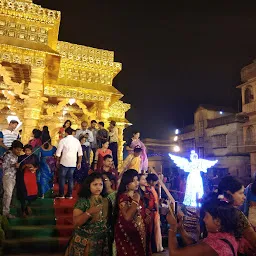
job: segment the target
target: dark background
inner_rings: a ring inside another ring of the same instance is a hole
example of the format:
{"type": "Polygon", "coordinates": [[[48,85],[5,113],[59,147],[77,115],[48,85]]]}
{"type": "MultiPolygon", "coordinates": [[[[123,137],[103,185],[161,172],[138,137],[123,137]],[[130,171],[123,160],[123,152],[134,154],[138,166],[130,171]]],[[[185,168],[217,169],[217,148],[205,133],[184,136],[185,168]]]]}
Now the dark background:
{"type": "Polygon", "coordinates": [[[183,1],[179,0],[171,1],[143,1],[121,0],[117,1],[75,0],[34,0],[35,3],[50,9],[61,10],[62,16],[59,40],[99,48],[115,51],[115,61],[122,62],[123,70],[115,79],[113,85],[125,95],[123,101],[131,103],[132,108],[127,114],[127,119],[135,125],[127,129],[128,135],[134,129],[141,131],[142,137],[161,138],[167,138],[174,133],[175,128],[180,128],[193,122],[193,113],[199,104],[211,104],[223,106],[231,106],[237,111],[241,105],[240,100],[240,90],[235,87],[240,84],[240,71],[242,67],[251,63],[256,56],[256,1],[183,1]]]}

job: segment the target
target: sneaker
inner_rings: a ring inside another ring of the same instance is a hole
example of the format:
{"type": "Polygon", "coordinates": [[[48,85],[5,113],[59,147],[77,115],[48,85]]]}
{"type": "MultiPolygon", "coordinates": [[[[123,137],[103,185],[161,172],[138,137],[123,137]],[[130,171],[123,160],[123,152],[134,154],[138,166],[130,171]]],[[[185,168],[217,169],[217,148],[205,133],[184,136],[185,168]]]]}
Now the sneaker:
{"type": "Polygon", "coordinates": [[[73,197],[71,196],[65,196],[66,199],[73,199],[73,197]]]}
{"type": "Polygon", "coordinates": [[[66,198],[62,195],[57,195],[56,198],[59,199],[64,199],[66,198]]]}

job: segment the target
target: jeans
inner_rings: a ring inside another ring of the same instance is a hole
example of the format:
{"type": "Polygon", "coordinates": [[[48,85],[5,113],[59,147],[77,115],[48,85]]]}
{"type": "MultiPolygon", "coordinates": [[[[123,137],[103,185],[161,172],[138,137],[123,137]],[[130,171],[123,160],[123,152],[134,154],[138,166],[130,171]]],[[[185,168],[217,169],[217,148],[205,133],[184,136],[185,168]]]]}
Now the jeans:
{"type": "Polygon", "coordinates": [[[89,165],[90,161],[90,157],[91,147],[90,146],[86,146],[85,148],[85,152],[86,156],[85,155],[86,161],[89,165]]]}
{"type": "Polygon", "coordinates": [[[109,144],[109,148],[112,152],[113,160],[116,170],[118,167],[118,146],[117,142],[113,142],[109,144]]]}
{"type": "Polygon", "coordinates": [[[16,182],[16,178],[11,176],[5,175],[3,177],[3,188],[4,192],[3,199],[3,215],[8,215],[10,211],[10,205],[12,200],[13,192],[13,191],[15,187],[16,182]]]}
{"type": "Polygon", "coordinates": [[[68,189],[67,196],[72,196],[73,186],[73,174],[76,168],[77,167],[66,167],[62,165],[61,164],[59,171],[59,194],[60,196],[64,196],[64,187],[66,179],[68,180],[68,189]]]}
{"type": "Polygon", "coordinates": [[[95,160],[95,159],[97,148],[91,148],[91,149],[93,153],[93,157],[91,165],[92,168],[95,160]]]}

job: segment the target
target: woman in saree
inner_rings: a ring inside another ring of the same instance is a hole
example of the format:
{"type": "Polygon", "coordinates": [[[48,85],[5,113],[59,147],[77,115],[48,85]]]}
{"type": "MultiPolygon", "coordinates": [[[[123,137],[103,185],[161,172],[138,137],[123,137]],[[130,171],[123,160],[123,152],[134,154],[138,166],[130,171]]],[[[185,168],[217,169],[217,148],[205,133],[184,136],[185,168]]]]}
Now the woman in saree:
{"type": "Polygon", "coordinates": [[[33,138],[30,140],[28,144],[32,146],[32,149],[35,155],[38,156],[39,156],[39,149],[42,144],[42,140],[41,138],[42,132],[38,129],[33,129],[32,134],[33,134],[33,138]]]}
{"type": "Polygon", "coordinates": [[[140,139],[140,132],[136,131],[134,133],[133,131],[133,136],[130,141],[126,147],[127,151],[131,154],[135,148],[140,148],[142,149],[141,158],[141,170],[145,172],[148,170],[148,159],[146,150],[146,146],[144,144],[140,139]]]}
{"type": "MultiPolygon", "coordinates": [[[[145,174],[140,174],[139,177],[139,191],[140,195],[145,207],[144,206],[143,218],[145,223],[146,233],[146,243],[151,245],[152,235],[153,231],[154,213],[156,212],[156,208],[155,199],[153,194],[150,188],[147,183],[146,176],[145,174]]],[[[151,246],[148,246],[147,256],[151,256],[152,254],[152,250],[151,246]]]]}
{"type": "Polygon", "coordinates": [[[111,205],[108,200],[105,196],[105,189],[103,179],[101,174],[97,173],[93,173],[87,177],[81,189],[79,194],[79,198],[74,207],[73,216],[73,222],[75,229],[66,251],[65,256],[111,256],[111,244],[109,240],[110,232],[109,217],[111,217],[111,205]]]}
{"type": "Polygon", "coordinates": [[[162,252],[164,249],[162,245],[161,223],[160,219],[159,206],[159,198],[158,193],[157,193],[155,188],[158,182],[158,178],[157,175],[153,174],[149,174],[146,179],[147,179],[147,182],[150,187],[150,188],[155,200],[155,207],[156,211],[154,211],[153,227],[151,243],[153,252],[162,252]]]}
{"type": "Polygon", "coordinates": [[[61,128],[60,127],[58,134],[59,132],[59,140],[60,140],[65,137],[65,131],[69,126],[70,128],[72,124],[70,120],[66,120],[61,128]]]}
{"type": "Polygon", "coordinates": [[[46,193],[51,190],[53,186],[54,176],[56,172],[56,158],[55,160],[56,147],[51,145],[51,141],[50,137],[44,139],[47,141],[43,141],[43,144],[40,149],[40,170],[37,177],[38,181],[40,198],[43,199],[46,193]]]}
{"type": "Polygon", "coordinates": [[[103,166],[104,156],[109,155],[113,156],[112,155],[112,151],[108,148],[109,146],[109,142],[107,141],[103,141],[102,143],[102,147],[98,149],[97,149],[94,162],[94,170],[100,170],[103,166]]]}
{"type": "MultiPolygon", "coordinates": [[[[223,178],[222,178],[218,186],[218,190],[219,198],[224,198],[230,196],[232,197],[233,201],[233,207],[237,208],[241,207],[244,203],[245,199],[244,191],[244,187],[242,183],[234,177],[232,176],[227,176],[223,178]]],[[[253,228],[247,217],[239,210],[239,216],[240,220],[239,223],[241,227],[242,231],[242,238],[240,243],[239,250],[240,255],[256,255],[256,233],[253,228]]]]}
{"type": "Polygon", "coordinates": [[[25,154],[21,156],[20,155],[17,162],[21,164],[20,165],[19,169],[16,174],[17,188],[17,197],[21,204],[21,208],[22,216],[26,217],[32,213],[30,207],[31,202],[37,198],[38,191],[36,175],[37,168],[38,170],[39,163],[38,159],[36,155],[32,154],[32,146],[30,145],[25,145],[23,151],[24,149],[25,154]]]}
{"type": "MultiPolygon", "coordinates": [[[[107,197],[111,203],[112,205],[112,209],[113,211],[116,201],[116,197],[117,191],[113,188],[116,188],[116,178],[112,173],[108,172],[103,172],[105,173],[102,173],[103,178],[105,187],[106,189],[107,197]]],[[[112,250],[112,256],[116,256],[116,246],[113,237],[112,238],[113,243],[112,250]]],[[[112,211],[112,220],[113,218],[113,214],[114,212],[112,211]]]]}
{"type": "Polygon", "coordinates": [[[117,194],[115,209],[114,213],[115,229],[114,233],[117,252],[118,256],[132,255],[137,256],[146,256],[147,246],[150,246],[146,242],[146,233],[145,226],[142,214],[144,205],[141,199],[140,201],[140,194],[137,192],[139,187],[138,174],[136,170],[130,169],[123,173],[117,194]]]}

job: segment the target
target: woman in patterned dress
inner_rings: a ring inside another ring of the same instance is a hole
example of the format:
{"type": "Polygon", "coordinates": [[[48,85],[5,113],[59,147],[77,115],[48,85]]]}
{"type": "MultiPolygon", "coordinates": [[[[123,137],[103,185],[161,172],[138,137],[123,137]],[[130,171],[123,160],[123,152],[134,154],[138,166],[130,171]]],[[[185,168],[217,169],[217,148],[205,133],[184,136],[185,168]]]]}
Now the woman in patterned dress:
{"type": "MultiPolygon", "coordinates": [[[[233,207],[238,208],[239,208],[243,205],[245,201],[245,197],[244,192],[245,190],[243,185],[239,180],[234,177],[229,175],[221,179],[221,180],[218,186],[218,192],[219,196],[225,197],[227,196],[231,196],[233,201],[233,207]]],[[[240,242],[239,249],[240,256],[241,255],[248,255],[246,256],[256,255],[256,233],[250,222],[249,222],[247,217],[244,215],[242,211],[239,211],[240,219],[239,223],[242,230],[242,238],[240,242]]]]}
{"type": "Polygon", "coordinates": [[[239,243],[237,239],[242,236],[242,231],[239,224],[239,210],[233,207],[231,202],[230,202],[225,198],[219,199],[217,195],[213,193],[212,195],[208,196],[202,205],[203,219],[208,235],[203,240],[195,244],[195,242],[186,232],[183,226],[183,218],[178,213],[178,223],[177,218],[172,211],[168,214],[167,219],[170,226],[168,238],[169,255],[181,256],[185,255],[194,256],[237,256],[237,254],[239,243]],[[178,248],[177,233],[178,231],[185,245],[185,248],[178,248]]]}
{"type": "Polygon", "coordinates": [[[146,233],[145,226],[142,214],[144,206],[142,200],[140,200],[140,194],[137,192],[139,187],[138,174],[137,170],[129,169],[123,174],[119,188],[117,194],[117,198],[114,215],[115,227],[115,240],[117,252],[118,256],[132,255],[133,256],[146,256],[146,233]]]}
{"type": "Polygon", "coordinates": [[[65,255],[68,256],[111,256],[111,243],[109,242],[110,232],[109,218],[111,217],[111,205],[108,200],[105,196],[105,192],[103,179],[101,174],[97,173],[93,173],[87,177],[83,185],[79,194],[79,198],[74,207],[73,216],[73,221],[75,228],[73,235],[70,241],[67,249],[65,255]]]}

